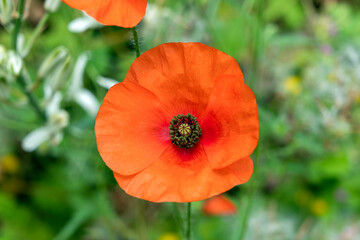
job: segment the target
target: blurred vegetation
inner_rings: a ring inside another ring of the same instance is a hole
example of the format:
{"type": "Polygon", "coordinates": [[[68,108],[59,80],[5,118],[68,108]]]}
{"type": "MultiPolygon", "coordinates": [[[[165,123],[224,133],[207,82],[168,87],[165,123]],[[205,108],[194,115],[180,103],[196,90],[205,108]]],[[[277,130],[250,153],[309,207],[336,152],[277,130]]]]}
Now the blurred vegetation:
{"type": "MultiPolygon", "coordinates": [[[[360,118],[360,10],[358,1],[313,0],[191,0],[175,1],[151,0],[146,16],[138,28],[141,39],[141,50],[145,51],[164,42],[199,41],[225,52],[236,59],[244,72],[246,83],[253,89],[258,101],[261,134],[258,147],[253,156],[256,172],[247,184],[236,187],[227,193],[238,207],[238,215],[223,217],[209,217],[202,214],[200,201],[194,204],[194,238],[207,240],[226,239],[282,240],[289,239],[327,240],[331,239],[352,240],[360,239],[360,118]]],[[[131,30],[114,27],[102,27],[81,13],[63,4],[54,12],[45,10],[41,0],[27,1],[24,21],[18,43],[20,56],[15,56],[11,50],[11,32],[13,28],[13,9],[0,8],[0,19],[2,23],[0,30],[0,240],[35,239],[134,239],[175,240],[181,237],[183,205],[170,203],[154,204],[127,196],[118,186],[97,152],[93,127],[97,109],[107,91],[106,86],[116,81],[122,81],[135,57],[131,30]],[[35,98],[46,120],[40,117],[24,92],[30,92],[35,98]]]]}

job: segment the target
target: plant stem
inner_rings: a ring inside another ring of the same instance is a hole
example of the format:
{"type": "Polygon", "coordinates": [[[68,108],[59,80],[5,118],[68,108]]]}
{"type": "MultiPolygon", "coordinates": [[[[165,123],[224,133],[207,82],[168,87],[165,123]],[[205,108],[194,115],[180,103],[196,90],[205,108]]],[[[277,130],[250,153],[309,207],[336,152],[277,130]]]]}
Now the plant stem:
{"type": "Polygon", "coordinates": [[[15,52],[17,51],[17,42],[18,36],[20,29],[22,21],[24,10],[25,4],[25,0],[19,0],[18,5],[18,16],[15,22],[15,25],[12,37],[12,47],[15,52]]]}
{"type": "Polygon", "coordinates": [[[22,76],[18,76],[16,80],[18,80],[17,81],[21,87],[23,91],[27,97],[30,104],[31,105],[42,120],[46,121],[46,117],[45,113],[41,110],[37,101],[33,94],[26,88],[26,84],[24,79],[22,76]]]}
{"type": "Polygon", "coordinates": [[[132,29],[134,40],[135,48],[136,52],[136,56],[139,57],[141,55],[140,51],[139,40],[137,31],[136,27],[133,27],[132,29]]]}
{"type": "Polygon", "coordinates": [[[188,203],[187,204],[187,208],[186,225],[186,230],[185,232],[186,240],[191,240],[191,202],[190,202],[188,203]]]}
{"type": "MultiPolygon", "coordinates": [[[[39,105],[36,99],[32,93],[27,89],[25,79],[21,76],[21,72],[20,75],[16,77],[16,81],[21,87],[24,93],[27,97],[30,105],[31,105],[42,120],[46,121],[46,116],[39,106],[39,105]]],[[[20,30],[20,29],[22,22],[25,4],[25,0],[19,0],[18,11],[18,16],[15,22],[15,26],[12,35],[12,40],[11,42],[12,48],[16,53],[17,51],[17,41],[20,30]]]]}

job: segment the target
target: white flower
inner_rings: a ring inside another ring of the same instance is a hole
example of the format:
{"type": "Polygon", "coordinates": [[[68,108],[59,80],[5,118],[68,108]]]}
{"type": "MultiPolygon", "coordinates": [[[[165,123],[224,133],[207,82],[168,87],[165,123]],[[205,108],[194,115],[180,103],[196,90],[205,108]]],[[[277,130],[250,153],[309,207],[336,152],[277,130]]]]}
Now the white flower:
{"type": "Polygon", "coordinates": [[[88,90],[83,87],[83,77],[85,69],[88,59],[88,54],[84,53],[85,54],[80,55],[76,62],[70,83],[70,88],[68,92],[68,96],[69,100],[73,100],[83,108],[88,114],[92,116],[96,116],[100,105],[98,101],[91,91],[88,90]]]}
{"type": "Polygon", "coordinates": [[[11,73],[17,76],[19,75],[22,69],[23,64],[22,59],[20,56],[13,51],[9,51],[8,56],[8,62],[11,73]]]}
{"type": "Polygon", "coordinates": [[[98,85],[99,85],[104,88],[109,89],[113,86],[119,82],[113,79],[109,78],[108,78],[101,76],[99,76],[96,81],[98,85]]]}
{"type": "Polygon", "coordinates": [[[41,144],[50,139],[51,135],[51,128],[48,126],[43,126],[45,127],[41,127],[29,133],[22,141],[22,147],[24,151],[31,152],[37,149],[41,144]]]}
{"type": "Polygon", "coordinates": [[[67,127],[69,123],[69,113],[59,107],[62,100],[62,96],[60,92],[56,92],[51,100],[46,107],[46,111],[47,121],[46,125],[36,129],[28,134],[22,141],[22,148],[26,151],[31,152],[35,150],[42,144],[48,141],[53,145],[58,145],[62,141],[63,137],[63,129],[67,127]]]}
{"type": "Polygon", "coordinates": [[[84,32],[89,29],[93,29],[103,27],[103,25],[99,23],[94,19],[83,12],[83,16],[76,19],[70,22],[70,23],[68,26],[69,31],[76,33],[79,33],[84,32]]]}
{"type": "Polygon", "coordinates": [[[44,77],[44,88],[48,92],[50,96],[64,85],[66,80],[67,80],[70,72],[71,66],[71,59],[67,49],[61,46],[51,52],[45,59],[41,65],[38,72],[38,78],[43,79],[44,77]]]}
{"type": "Polygon", "coordinates": [[[55,12],[58,8],[60,4],[60,0],[46,0],[44,6],[45,9],[50,12],[55,12]]]}
{"type": "Polygon", "coordinates": [[[17,76],[21,73],[23,66],[22,58],[16,53],[12,50],[8,51],[2,46],[0,44],[0,78],[4,79],[8,82],[14,81],[17,76]]]}

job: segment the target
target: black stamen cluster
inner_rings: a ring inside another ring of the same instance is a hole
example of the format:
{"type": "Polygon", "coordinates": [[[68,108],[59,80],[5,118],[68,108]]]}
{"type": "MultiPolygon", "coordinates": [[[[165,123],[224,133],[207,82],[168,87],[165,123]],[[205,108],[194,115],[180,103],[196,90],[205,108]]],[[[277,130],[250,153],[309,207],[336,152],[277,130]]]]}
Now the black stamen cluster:
{"type": "Polygon", "coordinates": [[[172,119],[170,123],[169,129],[170,129],[171,142],[181,148],[189,149],[195,146],[195,144],[200,141],[199,140],[202,134],[202,131],[200,125],[197,120],[197,118],[190,114],[185,115],[181,115],[179,114],[172,119]],[[187,135],[182,135],[179,131],[179,126],[183,124],[187,124],[191,129],[191,133],[187,135]]]}

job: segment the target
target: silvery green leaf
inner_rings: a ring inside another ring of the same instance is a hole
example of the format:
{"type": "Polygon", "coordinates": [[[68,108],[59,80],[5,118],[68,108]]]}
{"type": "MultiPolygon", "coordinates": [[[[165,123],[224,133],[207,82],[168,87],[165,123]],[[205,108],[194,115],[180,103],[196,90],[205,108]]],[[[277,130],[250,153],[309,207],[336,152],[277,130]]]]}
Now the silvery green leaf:
{"type": "Polygon", "coordinates": [[[37,149],[41,144],[50,139],[51,133],[52,132],[50,127],[46,126],[45,127],[41,127],[31,132],[22,140],[22,144],[21,144],[24,151],[31,152],[37,149]]]}
{"type": "Polygon", "coordinates": [[[4,26],[10,23],[12,19],[13,7],[13,1],[11,0],[0,0],[0,21],[4,26]]]}
{"type": "Polygon", "coordinates": [[[42,63],[38,72],[38,76],[39,78],[43,78],[45,76],[50,72],[54,70],[54,68],[55,68],[68,57],[68,50],[64,47],[60,46],[51,52],[42,63]]]}
{"type": "Polygon", "coordinates": [[[119,82],[113,79],[109,78],[108,78],[101,76],[99,76],[96,81],[98,85],[99,85],[104,88],[109,89],[113,86],[119,82]]]}
{"type": "Polygon", "coordinates": [[[101,27],[104,26],[96,21],[96,20],[89,16],[84,13],[84,16],[76,19],[70,22],[70,23],[68,26],[69,31],[76,33],[79,33],[84,32],[89,29],[92,29],[101,27]]]}
{"type": "Polygon", "coordinates": [[[44,6],[45,10],[50,11],[48,12],[53,12],[57,11],[57,10],[59,6],[61,1],[59,0],[46,0],[44,6]]]}
{"type": "Polygon", "coordinates": [[[96,116],[97,113],[99,108],[99,103],[95,96],[89,90],[85,89],[79,89],[73,97],[74,101],[80,105],[88,114],[92,116],[96,116]]]}

